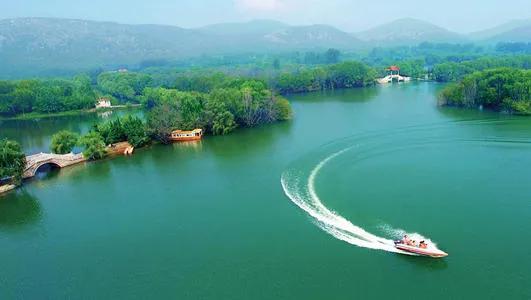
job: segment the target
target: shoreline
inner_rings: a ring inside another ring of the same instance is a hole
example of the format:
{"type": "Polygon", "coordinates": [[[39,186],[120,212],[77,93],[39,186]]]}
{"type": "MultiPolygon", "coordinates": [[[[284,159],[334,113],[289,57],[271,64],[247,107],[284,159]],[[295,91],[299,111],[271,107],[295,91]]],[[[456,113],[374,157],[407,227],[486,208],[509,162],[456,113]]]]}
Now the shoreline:
{"type": "Polygon", "coordinates": [[[111,111],[116,110],[139,109],[141,108],[141,104],[135,104],[133,105],[119,105],[108,108],[100,108],[96,109],[96,108],[77,110],[66,111],[62,112],[50,113],[34,113],[34,112],[26,114],[9,117],[0,116],[0,121],[5,121],[28,120],[39,119],[57,117],[71,116],[75,116],[87,114],[91,113],[111,111]]]}
{"type": "Polygon", "coordinates": [[[16,185],[8,184],[4,185],[1,185],[0,188],[0,196],[4,195],[9,192],[14,190],[18,187],[16,185]]]}

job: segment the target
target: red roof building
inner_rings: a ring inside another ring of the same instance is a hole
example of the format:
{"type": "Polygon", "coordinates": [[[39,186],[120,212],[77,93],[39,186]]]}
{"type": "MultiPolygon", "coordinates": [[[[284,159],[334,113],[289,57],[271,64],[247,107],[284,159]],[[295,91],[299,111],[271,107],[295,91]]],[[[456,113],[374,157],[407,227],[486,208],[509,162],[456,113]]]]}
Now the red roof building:
{"type": "Polygon", "coordinates": [[[398,71],[401,69],[397,66],[393,65],[394,66],[390,66],[387,70],[394,71],[398,71]]]}

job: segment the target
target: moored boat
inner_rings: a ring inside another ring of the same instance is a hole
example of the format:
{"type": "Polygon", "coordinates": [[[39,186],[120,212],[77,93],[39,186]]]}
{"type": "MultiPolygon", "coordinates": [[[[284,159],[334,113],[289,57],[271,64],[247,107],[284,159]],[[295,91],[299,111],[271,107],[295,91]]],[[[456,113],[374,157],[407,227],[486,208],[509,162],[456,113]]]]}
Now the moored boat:
{"type": "Polygon", "coordinates": [[[435,258],[440,258],[448,256],[448,254],[438,249],[430,247],[425,248],[421,248],[417,246],[409,245],[405,244],[401,241],[395,241],[395,248],[399,249],[400,250],[412,253],[423,256],[427,256],[435,258]]]}
{"type": "Polygon", "coordinates": [[[188,141],[194,141],[201,140],[201,139],[203,135],[203,130],[201,129],[195,129],[190,131],[176,130],[172,131],[171,135],[170,136],[170,140],[175,142],[188,141]]]}

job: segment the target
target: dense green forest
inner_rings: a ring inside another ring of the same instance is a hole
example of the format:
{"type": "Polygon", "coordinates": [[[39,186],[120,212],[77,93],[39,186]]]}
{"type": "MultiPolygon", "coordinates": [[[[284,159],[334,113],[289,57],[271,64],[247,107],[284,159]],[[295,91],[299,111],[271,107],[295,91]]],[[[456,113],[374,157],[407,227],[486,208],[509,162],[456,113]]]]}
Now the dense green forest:
{"type": "MultiPolygon", "coordinates": [[[[193,91],[182,91],[175,89],[159,88],[147,88],[142,98],[142,102],[146,108],[153,110],[174,110],[179,115],[174,121],[177,127],[189,129],[202,127],[213,134],[226,134],[238,127],[251,127],[261,124],[282,120],[288,120],[291,116],[291,109],[288,101],[270,90],[264,82],[257,80],[246,80],[234,78],[225,78],[214,86],[206,85],[200,88],[201,92],[193,91]]],[[[148,124],[153,124],[161,114],[157,113],[151,113],[148,118],[148,124]]]]}
{"type": "Polygon", "coordinates": [[[530,115],[531,113],[531,70],[526,70],[511,68],[501,68],[478,72],[467,76],[460,82],[451,84],[444,89],[439,96],[439,103],[442,105],[465,107],[469,108],[482,107],[498,111],[504,111],[512,113],[530,115]]]}
{"type": "Polygon", "coordinates": [[[0,82],[0,115],[11,116],[27,113],[35,111],[45,113],[50,113],[90,108],[94,107],[95,99],[95,93],[91,85],[91,81],[89,77],[84,75],[79,75],[70,80],[63,79],[41,80],[1,81],[0,82]]]}
{"type": "MultiPolygon", "coordinates": [[[[113,104],[140,103],[147,99],[152,103],[154,91],[162,88],[173,90],[175,97],[182,96],[176,91],[187,92],[196,92],[203,97],[208,98],[209,94],[221,89],[227,92],[225,96],[236,97],[232,101],[245,98],[245,89],[251,89],[254,96],[261,93],[271,98],[275,98],[273,91],[284,93],[301,92],[328,89],[359,87],[373,84],[376,73],[374,69],[364,64],[357,62],[344,62],[335,64],[298,69],[292,72],[283,70],[270,77],[266,76],[251,77],[225,73],[208,69],[200,69],[196,71],[178,72],[174,71],[160,72],[155,74],[125,71],[104,72],[91,77],[84,75],[77,76],[72,79],[65,79],[6,81],[0,81],[0,116],[14,116],[33,112],[44,113],[52,113],[93,108],[98,97],[110,98],[113,104]]],[[[337,59],[338,52],[332,49],[323,54],[327,60],[332,61],[337,59]]],[[[260,122],[276,118],[269,114],[260,114],[254,117],[260,122]]],[[[238,112],[234,107],[231,113],[240,121],[238,112]]]]}
{"type": "Polygon", "coordinates": [[[494,68],[507,67],[523,69],[531,69],[531,55],[519,55],[517,56],[484,57],[468,61],[464,61],[459,63],[451,62],[442,63],[434,66],[432,73],[433,79],[440,82],[449,82],[461,80],[467,75],[477,71],[481,71],[494,68]]]}
{"type": "MultiPolygon", "coordinates": [[[[441,82],[459,81],[472,72],[502,67],[525,69],[531,69],[531,54],[509,54],[477,57],[476,53],[483,53],[481,48],[472,45],[433,44],[425,43],[413,47],[396,47],[391,49],[375,48],[362,60],[353,60],[353,55],[333,48],[323,52],[312,52],[289,54],[282,56],[269,56],[259,63],[227,66],[189,68],[185,69],[159,66],[154,62],[140,72],[126,70],[105,72],[100,71],[76,76],[70,79],[36,79],[12,81],[0,81],[0,116],[9,117],[32,113],[45,114],[93,108],[98,98],[103,97],[111,100],[112,104],[144,103],[144,98],[152,96],[153,89],[162,88],[184,92],[196,92],[202,94],[208,94],[218,89],[240,89],[244,82],[259,82],[274,94],[283,94],[345,88],[362,87],[374,84],[375,78],[385,75],[385,68],[392,64],[401,67],[401,74],[415,78],[435,80],[441,82]],[[451,54],[462,50],[461,57],[451,54]]],[[[504,44],[503,49],[526,49],[524,44],[504,44]]],[[[232,97],[243,97],[233,92],[232,97]]],[[[230,112],[236,117],[235,111],[230,112]]]]}
{"type": "Polygon", "coordinates": [[[369,85],[373,85],[376,77],[376,71],[372,68],[362,63],[353,61],[351,62],[345,62],[324,67],[318,67],[304,70],[294,73],[282,73],[275,81],[275,88],[282,93],[293,93],[345,88],[362,87],[369,85]]]}
{"type": "MultiPolygon", "coordinates": [[[[377,73],[375,69],[359,62],[351,61],[342,63],[311,67],[306,67],[290,71],[285,70],[277,73],[274,77],[266,77],[258,76],[257,79],[263,83],[267,82],[270,87],[282,94],[346,88],[361,87],[374,84],[377,73]]],[[[173,78],[173,84],[167,86],[184,91],[195,91],[208,92],[221,87],[227,87],[238,85],[238,82],[246,79],[237,79],[220,72],[212,73],[201,71],[193,73],[187,73],[181,74],[173,78]]]]}

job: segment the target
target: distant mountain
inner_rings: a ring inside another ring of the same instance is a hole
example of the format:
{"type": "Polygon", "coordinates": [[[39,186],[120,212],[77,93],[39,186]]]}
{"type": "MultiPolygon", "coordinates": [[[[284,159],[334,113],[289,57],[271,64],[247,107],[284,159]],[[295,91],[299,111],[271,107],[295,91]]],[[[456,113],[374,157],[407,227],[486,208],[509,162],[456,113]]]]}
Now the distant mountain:
{"type": "MultiPolygon", "coordinates": [[[[470,38],[477,41],[484,40],[491,40],[504,39],[504,34],[510,39],[514,37],[522,38],[518,33],[526,30],[518,28],[525,28],[531,26],[531,19],[522,19],[520,20],[514,20],[488,29],[475,32],[468,34],[470,38]]],[[[531,41],[531,35],[527,34],[527,41],[531,41]]],[[[523,38],[526,38],[525,35],[523,38]]]]}
{"type": "Polygon", "coordinates": [[[130,25],[107,22],[65,19],[43,18],[0,19],[0,78],[16,78],[32,76],[65,75],[102,67],[109,69],[127,65],[135,65],[147,60],[153,61],[186,59],[194,56],[248,53],[323,50],[330,48],[337,48],[341,50],[352,50],[377,46],[415,45],[425,41],[434,42],[463,43],[475,39],[493,43],[501,41],[524,41],[531,42],[531,21],[516,21],[470,35],[466,37],[424,21],[412,19],[402,19],[356,34],[350,34],[327,25],[293,26],[272,20],[258,20],[240,23],[225,23],[190,29],[173,26],[155,25],[130,25]]]}
{"type": "Polygon", "coordinates": [[[373,28],[353,35],[356,37],[372,44],[381,46],[414,45],[424,42],[444,42],[455,43],[466,42],[467,40],[464,36],[450,31],[425,21],[409,18],[404,18],[382,25],[373,28]]]}
{"type": "Polygon", "coordinates": [[[302,48],[319,47],[323,48],[328,47],[332,47],[346,49],[358,48],[363,42],[347,33],[327,25],[311,25],[309,26],[294,26],[270,33],[264,36],[267,41],[273,44],[290,45],[302,48]]]}
{"type": "Polygon", "coordinates": [[[253,20],[253,21],[238,23],[223,23],[215,24],[197,28],[197,30],[205,33],[218,35],[221,36],[240,36],[242,35],[247,36],[251,35],[256,36],[263,36],[271,33],[277,31],[285,29],[291,26],[290,25],[280,22],[272,20],[253,20]]]}
{"type": "Polygon", "coordinates": [[[213,43],[207,36],[199,32],[172,26],[148,25],[127,25],[105,22],[96,22],[80,20],[39,18],[0,20],[0,49],[1,75],[8,73],[15,74],[27,74],[38,75],[55,70],[79,70],[93,67],[137,63],[144,59],[165,58],[192,55],[200,51],[213,43]]]}
{"type": "Polygon", "coordinates": [[[277,21],[265,20],[257,20],[253,21],[240,23],[225,23],[210,25],[196,29],[201,32],[211,34],[224,40],[228,46],[236,46],[240,49],[249,49],[250,44],[260,49],[269,50],[296,49],[329,48],[333,47],[345,49],[350,49],[359,47],[362,42],[349,34],[331,26],[325,25],[291,26],[277,21]]]}
{"type": "Polygon", "coordinates": [[[346,33],[332,27],[323,25],[303,26],[292,26],[278,22],[265,20],[242,23],[218,24],[195,29],[186,29],[174,26],[152,25],[129,25],[106,22],[98,22],[81,20],[43,18],[21,18],[15,19],[0,20],[0,77],[18,77],[68,73],[99,67],[111,67],[130,64],[136,64],[144,60],[165,59],[179,59],[206,54],[211,54],[318,49],[336,48],[351,49],[360,46],[360,41],[346,33]]]}
{"type": "Polygon", "coordinates": [[[525,26],[519,27],[514,29],[494,36],[488,39],[487,41],[495,43],[500,42],[524,42],[531,43],[531,25],[527,25],[529,26],[525,26]]]}

